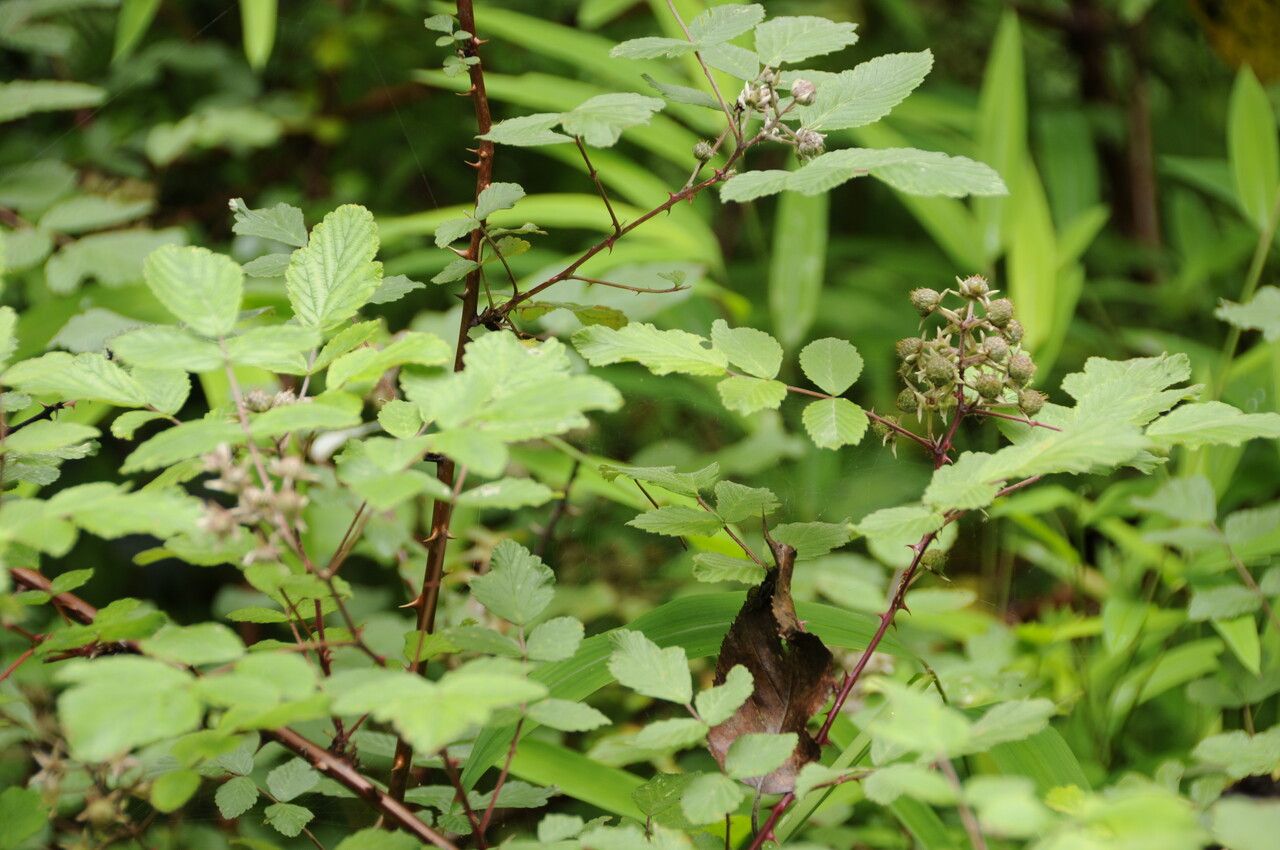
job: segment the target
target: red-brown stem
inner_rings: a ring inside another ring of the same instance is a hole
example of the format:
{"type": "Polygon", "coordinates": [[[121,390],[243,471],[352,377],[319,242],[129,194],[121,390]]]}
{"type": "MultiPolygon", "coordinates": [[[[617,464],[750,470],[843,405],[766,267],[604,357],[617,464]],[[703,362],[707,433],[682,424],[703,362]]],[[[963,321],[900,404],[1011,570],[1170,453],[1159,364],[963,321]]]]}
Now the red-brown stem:
{"type": "MultiPolygon", "coordinates": [[[[452,502],[439,500],[433,504],[431,528],[427,541],[428,553],[421,589],[416,599],[409,604],[417,610],[417,631],[424,633],[433,633],[452,516],[452,502]]],[[[455,372],[463,369],[465,349],[470,331],[476,323],[481,271],[478,267],[466,276],[454,365],[455,372]]],[[[491,130],[492,122],[482,63],[478,61],[469,66],[470,94],[477,127],[477,136],[486,134],[491,130]]],[[[412,762],[412,747],[401,737],[397,742],[388,790],[393,799],[402,800],[406,791],[412,762]]],[[[465,55],[478,59],[481,41],[476,34],[473,0],[457,0],[457,16],[460,29],[472,34],[464,49],[465,55]]],[[[476,197],[492,183],[494,144],[481,139],[475,149],[477,174],[475,188],[476,197]]],[[[454,484],[455,464],[447,458],[437,463],[437,478],[451,490],[454,484]]],[[[472,232],[465,258],[478,262],[485,233],[478,229],[472,232]]],[[[417,653],[409,665],[410,672],[420,673],[424,666],[417,653]]]]}
{"type": "Polygon", "coordinates": [[[980,407],[976,407],[968,412],[972,414],[1003,419],[1034,427],[1037,427],[1060,432],[1062,429],[1056,426],[1021,416],[1018,416],[980,407]]]}
{"type": "Polygon", "coordinates": [[[481,820],[480,829],[480,834],[482,837],[490,823],[498,802],[501,790],[510,771],[511,764],[518,746],[524,719],[523,714],[516,724],[513,736],[508,749],[505,760],[498,777],[489,803],[481,820]]]}
{"type": "MultiPolygon", "coordinates": [[[[390,821],[421,840],[444,850],[459,850],[454,844],[418,819],[410,809],[384,792],[346,760],[310,741],[287,727],[265,731],[266,735],[309,762],[313,767],[346,787],[368,803],[390,821]]],[[[53,597],[61,609],[79,623],[92,625],[98,613],[94,606],[72,593],[60,593],[53,597]]],[[[11,575],[16,583],[28,589],[51,593],[51,584],[48,578],[37,571],[25,568],[11,568],[11,575]]],[[[135,641],[125,641],[117,645],[131,652],[139,653],[140,649],[135,641]]]]}
{"type": "Polygon", "coordinates": [[[486,850],[487,844],[484,837],[481,822],[470,803],[467,790],[463,785],[456,765],[446,749],[442,749],[441,756],[446,775],[455,789],[455,799],[462,805],[465,814],[472,827],[479,850],[486,850]]]}
{"type": "Polygon", "coordinates": [[[26,650],[2,672],[0,672],[0,684],[6,680],[24,663],[32,657],[37,647],[33,645],[26,650]]]}
{"type": "Polygon", "coordinates": [[[622,228],[610,201],[605,187],[599,178],[598,173],[591,161],[581,137],[575,135],[574,140],[588,170],[588,175],[594,184],[606,208],[613,226],[615,235],[621,235],[622,228]]]}

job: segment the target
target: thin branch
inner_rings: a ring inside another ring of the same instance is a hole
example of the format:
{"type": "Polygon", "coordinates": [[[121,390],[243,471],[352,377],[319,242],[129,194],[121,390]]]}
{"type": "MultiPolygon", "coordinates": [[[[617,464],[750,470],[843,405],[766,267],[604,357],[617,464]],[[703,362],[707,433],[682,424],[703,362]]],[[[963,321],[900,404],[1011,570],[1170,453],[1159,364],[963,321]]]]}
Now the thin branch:
{"type": "Polygon", "coordinates": [[[956,795],[959,814],[973,850],[987,850],[987,845],[978,821],[969,805],[964,800],[963,789],[958,775],[950,759],[944,757],[939,759],[937,763],[956,795]]]}
{"type": "Polygon", "coordinates": [[[577,280],[592,285],[597,285],[629,291],[639,294],[668,294],[686,290],[690,288],[689,286],[674,284],[670,287],[662,289],[636,286],[595,278],[586,277],[577,275],[573,275],[568,279],[577,280]]]}
{"type": "MultiPolygon", "coordinates": [[[[732,529],[728,523],[724,523],[722,527],[725,532],[736,545],[753,561],[764,570],[769,568],[762,560],[740,536],[732,529]]],[[[714,516],[717,516],[709,504],[699,495],[696,497],[699,505],[706,511],[714,516]]]]}
{"type": "Polygon", "coordinates": [[[51,420],[56,413],[66,408],[73,407],[76,402],[61,401],[53,404],[43,405],[42,411],[8,428],[4,435],[7,436],[17,432],[28,426],[40,421],[47,420],[51,420]]]}
{"type": "Polygon", "coordinates": [[[446,775],[455,789],[455,800],[461,804],[467,818],[471,825],[479,850],[486,850],[487,844],[484,837],[481,822],[470,803],[469,796],[466,788],[462,785],[460,776],[456,764],[445,748],[440,752],[446,775]]]}
{"type": "Polygon", "coordinates": [[[574,140],[588,170],[588,176],[593,181],[610,217],[614,230],[615,235],[621,235],[622,228],[610,201],[607,191],[600,179],[597,172],[590,159],[586,148],[580,136],[574,136],[574,140]]]}
{"type": "MultiPolygon", "coordinates": [[[[491,799],[481,820],[480,829],[481,836],[487,830],[498,802],[501,790],[509,773],[512,762],[519,743],[524,718],[523,713],[516,724],[512,738],[502,767],[491,795],[491,799]]],[[[525,706],[521,706],[522,713],[525,706]]]]}
{"type": "Polygon", "coordinates": [[[33,645],[26,650],[2,672],[0,672],[0,684],[6,680],[29,659],[33,656],[37,647],[33,645]]]}
{"type": "Polygon", "coordinates": [[[967,412],[976,415],[998,418],[1030,426],[1031,427],[1037,427],[1058,432],[1063,431],[1059,427],[1025,417],[1008,414],[986,408],[974,407],[967,412]]]}
{"type": "Polygon", "coordinates": [[[563,490],[563,495],[556,503],[540,536],[534,552],[539,558],[544,557],[547,550],[554,538],[556,527],[568,510],[570,499],[571,490],[581,466],[581,461],[575,457],[563,490]]]}

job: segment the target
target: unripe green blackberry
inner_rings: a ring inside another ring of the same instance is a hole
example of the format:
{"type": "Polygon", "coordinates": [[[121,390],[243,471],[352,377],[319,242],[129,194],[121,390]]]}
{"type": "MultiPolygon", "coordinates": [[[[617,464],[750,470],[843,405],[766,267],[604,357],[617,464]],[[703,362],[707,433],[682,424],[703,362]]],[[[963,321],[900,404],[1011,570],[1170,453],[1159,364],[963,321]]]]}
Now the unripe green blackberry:
{"type": "Polygon", "coordinates": [[[896,420],[892,417],[884,417],[871,420],[871,424],[872,428],[877,437],[884,439],[888,437],[891,432],[889,422],[896,424],[896,420]]]}
{"type": "Polygon", "coordinates": [[[1023,351],[1011,357],[1008,364],[1008,374],[1010,379],[1019,386],[1023,386],[1031,380],[1035,373],[1036,366],[1030,356],[1023,351]]]}
{"type": "Polygon", "coordinates": [[[1019,392],[1018,399],[1018,404],[1021,411],[1028,416],[1032,416],[1039,412],[1048,398],[1045,394],[1032,389],[1023,389],[1019,392]]]}
{"type": "Polygon", "coordinates": [[[910,389],[904,389],[898,395],[896,401],[896,405],[899,410],[905,413],[913,413],[918,409],[919,401],[915,392],[910,389]]]}
{"type": "Polygon", "coordinates": [[[924,341],[918,337],[907,337],[897,341],[895,348],[898,357],[903,360],[920,353],[923,347],[924,341]]]}
{"type": "Polygon", "coordinates": [[[1012,302],[1006,298],[1002,298],[991,301],[987,308],[986,318],[993,325],[998,328],[1003,328],[1007,326],[1013,318],[1014,310],[1012,302]]]}
{"type": "Polygon", "coordinates": [[[920,564],[926,569],[935,572],[942,572],[946,565],[948,558],[948,554],[945,550],[932,548],[925,551],[921,557],[920,564]]]}
{"type": "Polygon", "coordinates": [[[700,140],[694,145],[693,152],[696,160],[700,162],[705,162],[711,159],[714,154],[714,149],[712,144],[705,140],[700,140]]]}
{"type": "Polygon", "coordinates": [[[1006,338],[1011,344],[1016,344],[1020,343],[1024,335],[1024,329],[1021,323],[1015,319],[1011,319],[1006,325],[1003,330],[1006,338]]]}
{"type": "Polygon", "coordinates": [[[912,290],[909,297],[912,305],[922,317],[927,316],[935,310],[943,298],[938,291],[928,288],[918,288],[912,290]]]}
{"type": "Polygon", "coordinates": [[[955,372],[953,364],[945,358],[935,354],[927,357],[924,361],[924,373],[927,379],[935,385],[947,382],[954,378],[955,372]]]}
{"type": "Polygon", "coordinates": [[[1003,381],[999,375],[987,372],[980,375],[975,382],[975,386],[978,393],[981,397],[989,401],[999,398],[1003,390],[1003,381]]]}
{"type": "Polygon", "coordinates": [[[996,336],[989,336],[984,339],[981,346],[982,352],[985,356],[994,362],[1001,363],[1007,359],[1009,352],[1009,347],[1007,342],[1002,337],[996,336]]]}
{"type": "Polygon", "coordinates": [[[990,290],[987,280],[979,275],[973,275],[959,282],[959,294],[966,299],[975,300],[987,295],[990,290]]]}

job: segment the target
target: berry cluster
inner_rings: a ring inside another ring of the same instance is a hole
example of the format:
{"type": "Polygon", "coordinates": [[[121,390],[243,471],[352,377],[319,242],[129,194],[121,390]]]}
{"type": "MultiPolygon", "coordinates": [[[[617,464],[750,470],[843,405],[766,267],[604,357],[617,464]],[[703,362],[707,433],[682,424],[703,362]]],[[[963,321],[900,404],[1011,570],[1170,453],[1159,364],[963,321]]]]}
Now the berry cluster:
{"type": "Polygon", "coordinates": [[[1016,405],[1027,417],[1039,412],[1046,400],[1045,395],[1028,387],[1037,367],[1029,354],[1022,350],[1023,327],[1015,317],[1012,303],[1006,298],[998,298],[983,277],[976,275],[957,280],[957,289],[937,290],[921,287],[910,292],[911,303],[923,319],[936,315],[944,319],[931,336],[926,329],[920,336],[900,339],[895,348],[901,364],[898,372],[906,386],[896,399],[898,409],[924,420],[960,404],[973,408],[1016,405]],[[961,302],[953,308],[945,304],[950,296],[961,302]]]}

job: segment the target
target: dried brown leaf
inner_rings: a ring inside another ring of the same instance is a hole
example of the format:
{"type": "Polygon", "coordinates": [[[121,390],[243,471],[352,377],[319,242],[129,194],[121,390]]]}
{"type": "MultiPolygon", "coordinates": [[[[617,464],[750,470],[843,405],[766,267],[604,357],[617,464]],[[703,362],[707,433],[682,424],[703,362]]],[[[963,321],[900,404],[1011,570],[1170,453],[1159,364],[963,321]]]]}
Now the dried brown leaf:
{"type": "Polygon", "coordinates": [[[722,643],[716,667],[715,684],[722,684],[731,668],[741,663],[754,678],[754,692],[732,717],[711,729],[708,737],[709,749],[722,768],[729,748],[743,734],[796,732],[798,745],[784,764],[767,776],[747,780],[747,784],[769,794],[791,792],[800,769],[820,756],[820,747],[806,729],[809,719],[824,705],[835,683],[830,672],[832,654],[818,637],[805,631],[797,617],[791,594],[791,581],[796,551],[789,546],[769,540],[777,567],[768,571],[763,582],[751,590],[722,643]]]}

